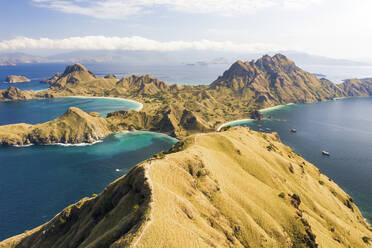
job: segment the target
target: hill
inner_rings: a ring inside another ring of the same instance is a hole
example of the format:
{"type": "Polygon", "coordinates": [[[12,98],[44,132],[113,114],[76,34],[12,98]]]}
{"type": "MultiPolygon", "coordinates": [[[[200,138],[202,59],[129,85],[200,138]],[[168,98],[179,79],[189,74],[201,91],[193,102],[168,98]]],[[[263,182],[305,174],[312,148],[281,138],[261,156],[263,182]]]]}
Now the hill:
{"type": "Polygon", "coordinates": [[[314,75],[303,70],[296,66],[294,62],[282,55],[278,54],[272,57],[267,55],[255,61],[246,62],[238,61],[233,64],[224,74],[211,84],[210,89],[216,91],[219,95],[232,96],[241,100],[247,101],[250,105],[267,106],[271,106],[280,104],[313,102],[327,100],[337,97],[344,96],[345,92],[338,86],[324,79],[319,79],[314,75]]]}
{"type": "Polygon", "coordinates": [[[70,107],[66,113],[54,120],[41,124],[32,125],[28,124],[16,124],[0,126],[0,145],[18,145],[41,144],[50,144],[61,143],[65,144],[92,143],[102,139],[111,133],[106,120],[93,113],[92,114],[88,114],[78,108],[70,107]]]}
{"type": "Polygon", "coordinates": [[[306,161],[281,142],[276,134],[265,134],[252,131],[247,128],[237,127],[219,133],[197,134],[184,139],[177,144],[167,153],[158,154],[156,159],[147,160],[133,168],[127,175],[118,179],[97,196],[86,198],[68,207],[47,223],[35,229],[1,242],[0,247],[32,248],[55,247],[229,247],[370,247],[371,229],[364,221],[352,198],[344,192],[331,180],[324,175],[313,165],[306,161]]]}
{"type": "MultiPolygon", "coordinates": [[[[111,75],[104,77],[97,77],[80,64],[68,66],[63,73],[58,73],[51,78],[43,81],[51,85],[49,90],[33,94],[29,93],[27,97],[22,97],[23,92],[19,91],[14,99],[21,99],[72,96],[103,96],[118,97],[136,100],[143,103],[144,107],[140,112],[132,111],[122,111],[111,114],[111,121],[117,130],[129,128],[164,132],[176,137],[185,137],[194,133],[214,130],[223,123],[239,119],[257,118],[257,110],[282,104],[295,103],[304,103],[328,100],[340,97],[357,96],[366,96],[372,93],[372,80],[350,80],[338,85],[324,79],[319,79],[314,75],[303,70],[283,55],[278,54],[272,57],[266,55],[255,61],[244,62],[237,61],[217,79],[211,85],[188,86],[175,84],[171,85],[148,75],[140,76],[133,75],[118,79],[111,75]]],[[[0,96],[0,100],[9,100],[9,97],[4,90],[0,96]]]]}

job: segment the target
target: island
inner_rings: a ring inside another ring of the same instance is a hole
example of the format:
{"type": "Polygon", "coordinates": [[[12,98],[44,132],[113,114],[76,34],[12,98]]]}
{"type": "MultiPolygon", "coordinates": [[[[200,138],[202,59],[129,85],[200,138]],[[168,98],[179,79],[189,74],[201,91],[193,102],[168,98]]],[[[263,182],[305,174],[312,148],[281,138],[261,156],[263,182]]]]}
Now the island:
{"type": "Polygon", "coordinates": [[[19,83],[30,82],[31,80],[24,76],[15,75],[11,75],[9,76],[4,80],[8,83],[19,83]]]}
{"type": "MultiPolygon", "coordinates": [[[[13,88],[5,90],[0,90],[0,101],[4,101],[73,96],[116,97],[135,100],[144,104],[140,111],[118,111],[110,113],[106,118],[108,125],[116,128],[108,128],[113,132],[128,130],[147,130],[165,133],[178,138],[182,138],[197,133],[214,131],[224,124],[235,120],[258,119],[262,118],[258,110],[280,105],[295,103],[308,103],[336,99],[341,97],[360,96],[372,96],[372,79],[359,80],[355,79],[347,80],[341,84],[335,84],[324,78],[320,79],[296,66],[294,62],[283,55],[278,54],[273,57],[266,55],[256,61],[236,62],[210,85],[188,85],[170,84],[149,75],[140,76],[132,75],[119,79],[112,75],[104,77],[97,77],[80,64],[67,66],[63,73],[59,73],[44,81],[51,85],[49,89],[41,92],[23,91],[13,88]]],[[[14,144],[22,145],[26,140],[19,139],[14,144]]],[[[47,142],[58,142],[62,140],[47,140],[47,142]]],[[[70,140],[74,142],[80,142],[79,138],[70,140]]],[[[4,135],[1,144],[6,145],[4,135]]]]}
{"type": "Polygon", "coordinates": [[[296,66],[294,62],[280,54],[271,57],[266,55],[256,61],[236,62],[210,85],[191,86],[166,83],[149,75],[139,76],[132,75],[119,79],[113,76],[97,77],[80,64],[68,66],[64,72],[49,79],[50,88],[44,92],[22,91],[13,87],[0,91],[0,101],[10,101],[21,99],[41,99],[51,97],[80,96],[99,96],[127,98],[143,103],[143,109],[136,111],[115,111],[102,118],[96,113],[87,113],[72,106],[61,116],[49,122],[38,124],[15,124],[0,126],[0,145],[17,146],[36,144],[65,144],[94,143],[113,133],[128,130],[147,130],[165,133],[178,138],[179,142],[169,150],[161,152],[135,166],[129,172],[106,187],[100,194],[84,198],[66,208],[45,224],[0,242],[0,248],[11,247],[23,248],[72,247],[308,247],[367,247],[372,245],[372,228],[365,220],[352,198],[317,168],[281,142],[278,134],[256,132],[247,127],[232,127],[224,124],[235,120],[263,118],[260,109],[292,103],[303,103],[330,100],[340,97],[372,95],[372,79],[348,80],[341,84],[335,84],[326,79],[320,79],[296,66]]]}

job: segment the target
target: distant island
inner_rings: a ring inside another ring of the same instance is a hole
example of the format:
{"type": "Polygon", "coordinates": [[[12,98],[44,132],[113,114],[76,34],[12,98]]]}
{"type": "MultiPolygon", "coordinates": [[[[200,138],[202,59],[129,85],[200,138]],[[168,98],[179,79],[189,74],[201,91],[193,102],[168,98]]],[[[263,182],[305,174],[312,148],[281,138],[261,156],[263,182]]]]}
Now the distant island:
{"type": "Polygon", "coordinates": [[[19,83],[30,82],[31,80],[24,76],[15,75],[11,75],[9,76],[4,80],[8,83],[19,83]]]}

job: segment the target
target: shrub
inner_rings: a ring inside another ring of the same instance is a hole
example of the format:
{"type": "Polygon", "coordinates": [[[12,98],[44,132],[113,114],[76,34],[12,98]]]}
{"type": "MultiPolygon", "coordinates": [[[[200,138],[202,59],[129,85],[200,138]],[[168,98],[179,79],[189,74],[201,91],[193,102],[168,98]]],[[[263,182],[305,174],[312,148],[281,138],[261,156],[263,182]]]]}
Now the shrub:
{"type": "Polygon", "coordinates": [[[225,132],[223,131],[227,131],[233,127],[229,125],[227,126],[222,127],[220,131],[225,132]]]}
{"type": "Polygon", "coordinates": [[[66,223],[66,221],[61,215],[59,218],[59,222],[62,224],[66,223]]]}
{"type": "Polygon", "coordinates": [[[161,159],[165,157],[165,155],[164,151],[161,152],[153,155],[154,158],[161,159]]]}
{"type": "Polygon", "coordinates": [[[324,185],[324,182],[320,180],[319,179],[319,184],[322,185],[324,185]]]}
{"type": "Polygon", "coordinates": [[[133,212],[136,213],[139,209],[140,206],[137,204],[136,203],[133,207],[133,212]]]}
{"type": "Polygon", "coordinates": [[[285,198],[285,194],[286,193],[282,192],[278,195],[279,197],[284,199],[285,198]]]}
{"type": "Polygon", "coordinates": [[[369,244],[369,243],[371,240],[372,239],[366,236],[365,235],[362,239],[364,243],[369,244]]]}

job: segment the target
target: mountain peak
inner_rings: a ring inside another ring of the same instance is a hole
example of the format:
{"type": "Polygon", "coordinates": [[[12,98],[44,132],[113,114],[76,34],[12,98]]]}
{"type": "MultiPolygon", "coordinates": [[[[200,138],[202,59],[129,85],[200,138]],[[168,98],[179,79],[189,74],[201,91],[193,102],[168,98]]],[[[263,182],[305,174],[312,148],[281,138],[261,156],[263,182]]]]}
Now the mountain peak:
{"type": "Polygon", "coordinates": [[[62,77],[72,73],[75,72],[86,72],[91,73],[81,64],[76,64],[72,65],[68,65],[65,70],[62,76],[62,77]]]}

